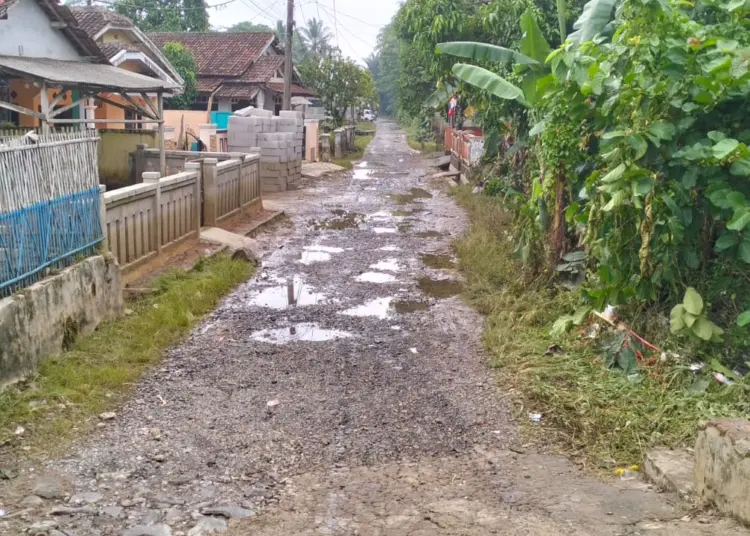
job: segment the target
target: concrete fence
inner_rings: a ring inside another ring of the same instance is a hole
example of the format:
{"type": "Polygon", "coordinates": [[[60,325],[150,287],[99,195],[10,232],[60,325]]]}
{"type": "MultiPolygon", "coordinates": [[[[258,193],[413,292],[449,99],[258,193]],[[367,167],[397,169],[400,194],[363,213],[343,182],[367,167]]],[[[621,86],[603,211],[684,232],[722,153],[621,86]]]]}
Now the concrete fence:
{"type": "MultiPolygon", "coordinates": [[[[103,193],[102,202],[104,234],[109,248],[125,274],[190,239],[198,239],[201,225],[212,226],[255,206],[261,206],[260,155],[226,154],[231,159],[220,162],[215,158],[205,158],[199,161],[185,162],[183,171],[161,178],[159,172],[143,172],[143,183],[103,193]]],[[[194,157],[201,153],[188,153],[194,157]]]]}
{"type": "Polygon", "coordinates": [[[234,159],[220,162],[215,159],[209,158],[203,160],[204,184],[204,225],[213,226],[261,202],[260,165],[260,155],[234,153],[234,159]]]}
{"type": "MultiPolygon", "coordinates": [[[[228,152],[203,152],[172,150],[165,151],[166,161],[167,175],[178,173],[186,169],[186,163],[206,158],[214,158],[220,161],[229,160],[233,158],[232,153],[228,152]]],[[[136,149],[132,161],[137,182],[140,182],[144,172],[158,172],[160,169],[160,160],[159,149],[155,148],[150,148],[144,144],[139,144],[136,149]]]]}
{"type": "Polygon", "coordinates": [[[200,227],[201,199],[201,182],[200,163],[189,164],[189,170],[160,179],[158,172],[145,172],[143,183],[103,194],[105,236],[110,250],[115,256],[124,273],[159,255],[164,250],[192,236],[197,238],[200,227]]]}

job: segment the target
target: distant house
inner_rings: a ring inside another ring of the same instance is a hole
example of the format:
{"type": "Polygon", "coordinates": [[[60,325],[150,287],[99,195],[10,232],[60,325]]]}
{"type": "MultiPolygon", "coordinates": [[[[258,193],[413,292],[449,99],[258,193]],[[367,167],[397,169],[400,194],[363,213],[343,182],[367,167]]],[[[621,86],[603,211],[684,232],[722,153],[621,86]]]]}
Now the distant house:
{"type": "MultiPolygon", "coordinates": [[[[182,81],[179,76],[162,76],[155,67],[141,68],[125,59],[114,67],[109,57],[82,26],[69,8],[52,0],[0,0],[0,121],[26,127],[79,124],[90,121],[89,126],[121,128],[126,120],[135,122],[145,117],[152,125],[156,124],[158,95],[179,93],[182,89],[182,81]]],[[[163,74],[175,74],[173,68],[163,65],[163,74]]],[[[153,67],[159,62],[152,60],[153,67]]]]}
{"type": "MultiPolygon", "coordinates": [[[[198,73],[198,95],[191,109],[207,111],[210,100],[212,111],[229,112],[249,106],[270,110],[277,114],[282,104],[284,81],[284,55],[273,33],[234,33],[220,32],[198,33],[171,32],[148,34],[152,41],[162,48],[169,42],[179,43],[192,52],[196,61],[198,73]]],[[[298,73],[293,69],[292,96],[313,96],[314,92],[303,85],[298,73]]]]}
{"type": "MultiPolygon", "coordinates": [[[[70,8],[79,28],[83,31],[95,42],[102,53],[113,66],[159,79],[173,86],[183,86],[184,82],[179,74],[155,44],[128,18],[104,7],[96,6],[74,6],[70,8]]],[[[96,117],[118,119],[138,119],[138,115],[126,113],[123,110],[102,102],[97,108],[96,117]]],[[[111,124],[108,128],[114,128],[117,124],[111,124]]]]}

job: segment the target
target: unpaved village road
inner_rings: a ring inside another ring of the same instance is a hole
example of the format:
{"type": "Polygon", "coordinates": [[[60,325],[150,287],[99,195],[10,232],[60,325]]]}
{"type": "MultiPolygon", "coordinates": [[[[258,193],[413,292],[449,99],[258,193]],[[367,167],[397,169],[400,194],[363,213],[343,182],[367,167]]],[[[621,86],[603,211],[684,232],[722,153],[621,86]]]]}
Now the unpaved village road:
{"type": "MultiPolygon", "coordinates": [[[[161,366],[145,377],[113,421],[71,449],[66,457],[48,462],[42,482],[53,492],[27,515],[0,522],[0,533],[19,534],[36,523],[36,534],[157,536],[223,533],[240,536],[593,535],[661,535],[748,534],[728,521],[705,517],[692,519],[675,499],[655,492],[638,480],[606,483],[583,475],[564,457],[522,451],[500,387],[495,382],[480,343],[481,318],[455,296],[456,271],[426,267],[421,254],[451,255],[450,241],[465,229],[466,217],[438,185],[428,183],[421,158],[408,149],[404,136],[393,123],[382,121],[364,159],[351,174],[307,183],[303,189],[269,198],[288,213],[290,220],[258,238],[268,254],[257,277],[238,288],[184,343],[170,351],[161,366]],[[54,507],[77,507],[60,515],[47,515],[54,507]],[[290,281],[296,306],[288,305],[290,281]]],[[[33,479],[26,473],[17,481],[33,486],[33,479]]]]}

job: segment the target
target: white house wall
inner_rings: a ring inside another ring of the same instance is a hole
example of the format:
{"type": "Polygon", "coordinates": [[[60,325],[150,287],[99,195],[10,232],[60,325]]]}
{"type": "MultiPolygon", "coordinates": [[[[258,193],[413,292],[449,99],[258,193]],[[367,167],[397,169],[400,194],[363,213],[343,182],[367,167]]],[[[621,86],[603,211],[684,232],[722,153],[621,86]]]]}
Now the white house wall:
{"type": "Polygon", "coordinates": [[[43,57],[64,60],[80,60],[79,54],[59,29],[52,28],[50,20],[34,0],[20,0],[9,9],[7,20],[0,20],[0,55],[34,57],[43,57]]]}

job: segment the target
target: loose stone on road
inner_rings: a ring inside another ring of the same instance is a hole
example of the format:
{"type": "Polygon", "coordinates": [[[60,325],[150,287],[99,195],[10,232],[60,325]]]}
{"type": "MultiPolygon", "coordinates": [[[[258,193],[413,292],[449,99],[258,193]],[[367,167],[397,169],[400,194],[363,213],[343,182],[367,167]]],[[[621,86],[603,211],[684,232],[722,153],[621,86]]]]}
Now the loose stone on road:
{"type": "Polygon", "coordinates": [[[132,397],[103,428],[43,468],[47,479],[35,491],[32,473],[17,477],[18,501],[29,505],[25,515],[0,522],[0,533],[19,534],[37,522],[40,534],[103,535],[191,535],[222,533],[247,536],[382,535],[671,535],[748,534],[727,520],[685,518],[686,507],[638,480],[607,483],[585,476],[566,457],[523,452],[500,385],[496,385],[481,344],[482,318],[459,300],[460,279],[452,259],[451,241],[466,229],[466,216],[438,184],[430,184],[421,157],[408,148],[404,134],[391,122],[381,121],[362,162],[354,171],[331,178],[311,180],[302,190],[271,196],[266,202],[287,212],[291,221],[257,238],[266,254],[259,275],[236,290],[135,389],[132,397]],[[49,517],[49,510],[64,506],[81,510],[49,517]]]}

